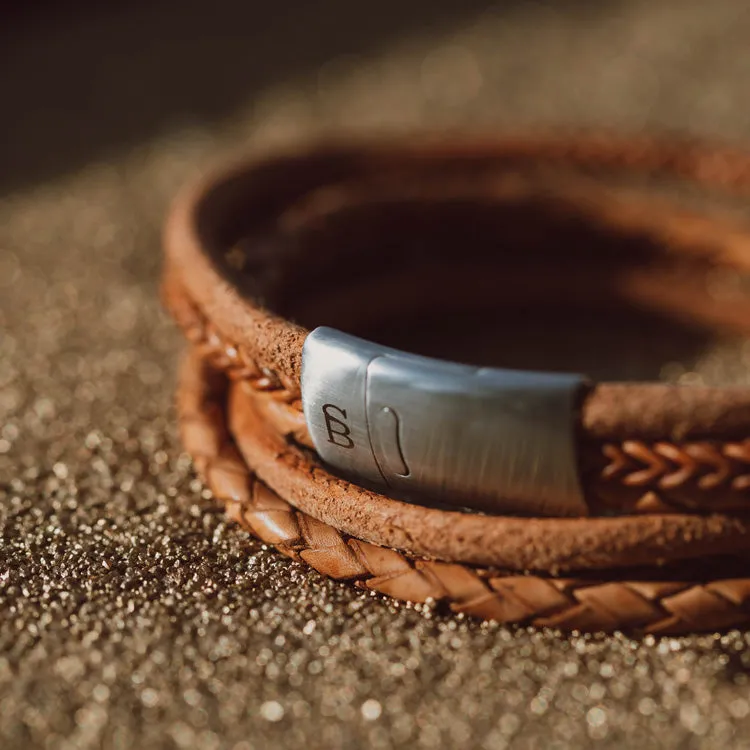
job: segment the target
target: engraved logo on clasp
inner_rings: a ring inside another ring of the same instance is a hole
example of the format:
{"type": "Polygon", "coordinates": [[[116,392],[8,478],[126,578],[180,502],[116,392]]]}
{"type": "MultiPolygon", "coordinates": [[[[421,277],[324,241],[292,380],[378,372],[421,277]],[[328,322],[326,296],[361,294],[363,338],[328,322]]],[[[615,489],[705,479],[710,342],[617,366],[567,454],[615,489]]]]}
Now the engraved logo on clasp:
{"type": "Polygon", "coordinates": [[[328,437],[328,442],[343,448],[350,449],[354,448],[354,442],[350,436],[351,430],[344,420],[348,417],[346,410],[339,407],[334,404],[327,403],[322,406],[322,411],[325,418],[328,437]],[[340,418],[331,413],[333,411],[338,412],[342,418],[340,418]]]}

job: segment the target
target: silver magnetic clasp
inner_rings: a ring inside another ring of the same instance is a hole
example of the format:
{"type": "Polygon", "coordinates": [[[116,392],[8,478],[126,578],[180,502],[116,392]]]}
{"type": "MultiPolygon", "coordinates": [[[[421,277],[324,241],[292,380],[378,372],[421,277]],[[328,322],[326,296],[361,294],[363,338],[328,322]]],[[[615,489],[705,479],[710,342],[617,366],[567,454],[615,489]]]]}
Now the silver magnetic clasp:
{"type": "Polygon", "coordinates": [[[308,336],[303,349],[302,378],[302,403],[311,438],[322,459],[350,478],[392,490],[401,497],[427,496],[441,503],[465,506],[489,511],[549,515],[584,515],[588,512],[579,483],[575,451],[574,422],[577,394],[584,381],[582,376],[472,367],[419,356],[383,347],[329,328],[317,328],[308,336]]]}

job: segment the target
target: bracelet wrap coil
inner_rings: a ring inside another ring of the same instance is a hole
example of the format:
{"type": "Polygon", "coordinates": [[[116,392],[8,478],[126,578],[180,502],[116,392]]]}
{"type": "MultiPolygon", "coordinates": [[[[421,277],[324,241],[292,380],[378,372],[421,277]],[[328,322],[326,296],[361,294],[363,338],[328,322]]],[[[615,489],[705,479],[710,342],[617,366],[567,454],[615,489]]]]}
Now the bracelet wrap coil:
{"type": "MultiPolygon", "coordinates": [[[[592,630],[631,629],[672,633],[728,627],[746,622],[748,584],[742,573],[748,549],[750,494],[750,388],[595,382],[581,384],[571,408],[575,477],[582,491],[580,505],[556,506],[529,492],[526,507],[500,495],[489,516],[443,508],[443,497],[424,492],[416,504],[377,493],[366,478],[337,476],[319,459],[304,411],[300,375],[308,329],[290,319],[367,331],[437,307],[447,314],[495,309],[556,313],[564,305],[607,313],[622,304],[700,329],[745,334],[750,328],[750,296],[743,290],[750,271],[750,233],[733,213],[692,209],[662,196],[641,198],[632,186],[609,188],[607,180],[678,181],[737,195],[750,188],[750,157],[740,152],[693,143],[587,137],[533,137],[464,143],[321,146],[284,157],[238,165],[210,176],[178,198],[167,225],[163,300],[191,343],[179,391],[184,443],[215,496],[226,503],[230,516],[268,543],[324,573],[405,600],[447,602],[454,611],[502,621],[592,630]],[[512,517],[503,513],[520,510],[580,518],[512,517]]],[[[390,475],[407,476],[403,455],[386,445],[371,454],[382,476],[381,459],[391,463],[390,475]]],[[[460,505],[487,508],[478,491],[460,505]]]]}

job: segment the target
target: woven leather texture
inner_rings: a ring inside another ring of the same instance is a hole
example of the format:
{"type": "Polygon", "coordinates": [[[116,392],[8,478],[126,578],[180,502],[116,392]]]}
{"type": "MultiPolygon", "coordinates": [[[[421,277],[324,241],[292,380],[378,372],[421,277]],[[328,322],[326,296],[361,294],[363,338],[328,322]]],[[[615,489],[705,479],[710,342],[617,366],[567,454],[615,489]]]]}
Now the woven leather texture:
{"type": "Polygon", "coordinates": [[[226,376],[217,372],[204,356],[206,351],[193,350],[185,359],[178,400],[182,440],[215,498],[225,506],[228,516],[259,539],[326,576],[405,601],[443,604],[458,614],[502,622],[585,631],[631,630],[658,634],[676,634],[737,626],[750,621],[750,578],[735,578],[695,581],[641,579],[622,580],[622,572],[614,579],[567,576],[562,578],[517,574],[419,558],[358,540],[298,510],[258,480],[238,452],[226,425],[226,376]]]}

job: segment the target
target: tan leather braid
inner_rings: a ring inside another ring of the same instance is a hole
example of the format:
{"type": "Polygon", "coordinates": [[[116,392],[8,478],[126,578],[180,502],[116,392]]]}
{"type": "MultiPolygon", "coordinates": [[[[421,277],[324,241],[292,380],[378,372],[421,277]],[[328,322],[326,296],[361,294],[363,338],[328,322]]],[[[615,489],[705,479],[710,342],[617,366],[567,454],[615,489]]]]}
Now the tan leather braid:
{"type": "Polygon", "coordinates": [[[648,444],[637,440],[626,440],[619,444],[605,443],[600,446],[601,453],[608,463],[594,468],[599,475],[594,484],[601,496],[606,494],[606,484],[617,483],[636,490],[636,498],[631,509],[637,512],[663,512],[667,510],[750,510],[750,440],[734,441],[700,441],[679,443],[663,441],[648,444]]]}
{"type": "Polygon", "coordinates": [[[323,575],[404,601],[444,603],[454,613],[500,622],[555,627],[565,630],[599,631],[632,630],[660,634],[675,634],[740,626],[750,621],[750,578],[719,579],[700,583],[669,580],[598,580],[576,577],[559,578],[517,574],[422,559],[355,539],[295,509],[256,478],[241,458],[226,428],[224,400],[227,378],[216,371],[195,350],[185,359],[179,388],[178,405],[183,443],[216,499],[223,503],[229,517],[260,539],[294,560],[306,563],[323,575]]]}
{"type": "MultiPolygon", "coordinates": [[[[582,447],[582,474],[594,477],[589,484],[591,495],[589,500],[592,510],[607,508],[640,513],[660,513],[678,510],[699,511],[750,510],[750,439],[738,441],[709,440],[678,442],[660,440],[652,443],[636,440],[625,440],[619,443],[590,441],[582,447]]],[[[303,417],[299,392],[283,386],[273,372],[260,366],[239,347],[226,339],[192,302],[183,297],[180,304],[171,306],[177,321],[198,353],[215,367],[232,378],[246,380],[256,391],[273,392],[277,407],[269,412],[269,417],[279,434],[291,435],[296,442],[307,447],[313,446],[303,417]]]]}

